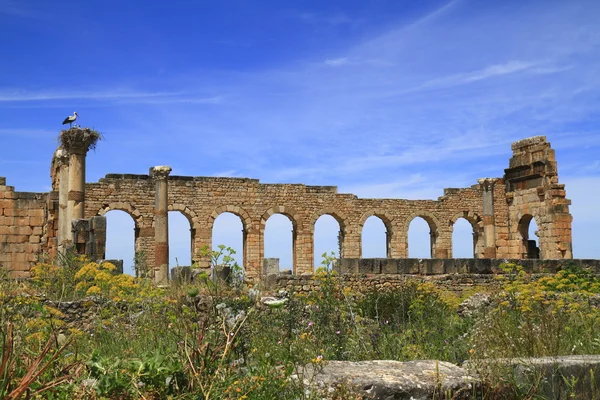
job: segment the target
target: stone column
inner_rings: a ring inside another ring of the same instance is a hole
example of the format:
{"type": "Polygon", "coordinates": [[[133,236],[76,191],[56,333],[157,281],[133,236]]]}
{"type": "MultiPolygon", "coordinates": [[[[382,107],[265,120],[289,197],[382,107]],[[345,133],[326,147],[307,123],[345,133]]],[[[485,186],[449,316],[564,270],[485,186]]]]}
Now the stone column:
{"type": "Polygon", "coordinates": [[[362,231],[361,227],[356,224],[352,224],[348,223],[343,233],[342,242],[342,250],[343,254],[340,255],[340,258],[362,258],[362,237],[361,233],[362,231]]]}
{"type": "Polygon", "coordinates": [[[256,221],[253,221],[251,226],[246,226],[245,229],[246,229],[244,237],[244,258],[246,277],[251,280],[259,280],[262,271],[264,252],[264,235],[261,236],[260,223],[256,221]]]}
{"type": "Polygon", "coordinates": [[[59,252],[64,253],[68,244],[71,240],[71,231],[68,214],[69,169],[69,156],[66,150],[59,148],[54,154],[58,169],[58,191],[59,195],[58,226],[58,230],[57,234],[58,238],[58,248],[59,252]]]}
{"type": "Polygon", "coordinates": [[[88,148],[81,144],[77,143],[73,143],[69,150],[68,187],[68,226],[71,231],[72,222],[77,219],[83,219],[85,216],[84,212],[85,188],[85,159],[88,148]]]}
{"type": "Polygon", "coordinates": [[[301,231],[296,235],[295,245],[296,249],[294,263],[295,261],[295,273],[299,275],[304,274],[312,274],[315,268],[314,261],[314,232],[308,229],[301,231]]]}
{"type": "Polygon", "coordinates": [[[483,210],[484,240],[484,258],[496,258],[496,240],[495,223],[494,200],[494,187],[499,178],[483,178],[478,180],[478,182],[482,190],[483,210]]]}
{"type": "Polygon", "coordinates": [[[164,284],[168,283],[169,263],[168,222],[168,177],[172,169],[170,166],[157,166],[150,168],[150,175],[155,181],[155,204],[154,219],[155,243],[154,282],[158,284],[164,284]]]}

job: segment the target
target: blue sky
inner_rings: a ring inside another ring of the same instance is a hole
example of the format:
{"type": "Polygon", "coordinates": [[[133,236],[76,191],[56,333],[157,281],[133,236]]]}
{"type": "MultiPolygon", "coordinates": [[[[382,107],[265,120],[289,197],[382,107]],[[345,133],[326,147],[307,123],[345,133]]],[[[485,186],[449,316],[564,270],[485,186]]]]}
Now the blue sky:
{"type": "MultiPolygon", "coordinates": [[[[436,199],[445,187],[467,187],[481,177],[501,176],[508,163],[511,142],[534,135],[546,135],[557,153],[560,178],[572,200],[574,255],[580,258],[600,258],[596,238],[600,215],[596,199],[600,194],[600,1],[386,1],[226,1],[216,2],[30,1],[0,0],[0,148],[0,175],[19,191],[46,191],[49,187],[49,162],[63,118],[78,110],[81,124],[101,130],[106,138],[88,157],[87,181],[96,181],[109,172],[147,173],[149,166],[169,164],[176,175],[253,177],[265,182],[284,182],[339,186],[339,191],[366,197],[436,199]]],[[[115,214],[108,219],[116,237],[110,244],[112,255],[130,259],[121,245],[128,221],[115,214]]],[[[172,256],[185,264],[186,229],[174,215],[172,222],[172,256]]],[[[381,252],[382,232],[375,227],[367,231],[365,255],[381,252]]],[[[237,241],[239,221],[225,217],[218,223],[224,240],[237,241]]],[[[274,240],[266,249],[267,256],[289,257],[288,247],[274,240]]],[[[269,221],[274,230],[288,230],[285,219],[269,221]]],[[[323,251],[335,248],[335,239],[322,239],[323,251]]],[[[409,243],[411,249],[426,252],[427,243],[409,243]]],[[[324,232],[337,230],[331,222],[322,222],[324,232]]],[[[423,226],[413,230],[426,234],[423,226]]]]}

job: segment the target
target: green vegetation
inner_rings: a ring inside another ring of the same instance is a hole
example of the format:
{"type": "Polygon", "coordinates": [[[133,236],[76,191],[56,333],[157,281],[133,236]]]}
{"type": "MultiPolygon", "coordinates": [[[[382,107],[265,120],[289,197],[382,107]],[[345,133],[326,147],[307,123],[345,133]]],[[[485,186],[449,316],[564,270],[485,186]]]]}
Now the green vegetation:
{"type": "MultiPolygon", "coordinates": [[[[332,393],[307,390],[301,380],[289,378],[308,365],[317,369],[331,360],[353,360],[389,359],[393,360],[436,359],[458,364],[493,358],[580,354],[597,354],[600,349],[600,314],[594,302],[600,290],[600,280],[590,272],[568,265],[561,271],[536,279],[515,265],[506,265],[501,290],[491,294],[492,302],[469,317],[460,317],[456,307],[463,299],[427,283],[408,281],[401,288],[386,292],[357,293],[346,287],[331,269],[334,258],[324,253],[323,265],[313,276],[321,289],[308,294],[287,293],[285,302],[268,306],[257,301],[260,286],[251,287],[243,282],[240,269],[233,265],[232,250],[223,246],[210,254],[214,265],[232,265],[236,279],[229,283],[212,281],[201,275],[197,282],[159,289],[146,280],[113,273],[114,266],[108,263],[98,264],[81,257],[70,256],[36,265],[30,282],[17,282],[0,276],[0,399],[35,398],[56,399],[355,399],[346,386],[332,393]],[[57,302],[77,300],[91,311],[83,318],[70,318],[57,302]]],[[[494,398],[499,388],[512,387],[513,398],[533,398],[536,382],[526,386],[516,384],[505,371],[497,370],[487,377],[491,385],[483,398],[494,398]]]]}

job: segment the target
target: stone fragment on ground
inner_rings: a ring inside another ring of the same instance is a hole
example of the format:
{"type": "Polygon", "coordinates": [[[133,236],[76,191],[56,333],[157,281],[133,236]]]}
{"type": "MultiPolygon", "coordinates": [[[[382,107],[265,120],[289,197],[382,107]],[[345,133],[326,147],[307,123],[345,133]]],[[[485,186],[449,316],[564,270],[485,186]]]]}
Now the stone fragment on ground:
{"type": "Polygon", "coordinates": [[[460,399],[467,398],[473,398],[480,390],[480,381],[477,375],[471,374],[464,369],[448,362],[426,360],[402,362],[387,360],[353,362],[343,361],[330,361],[325,364],[322,369],[312,367],[307,370],[302,378],[304,383],[315,390],[324,391],[346,383],[366,399],[387,400],[400,400],[405,399],[418,400],[446,398],[460,399]]]}

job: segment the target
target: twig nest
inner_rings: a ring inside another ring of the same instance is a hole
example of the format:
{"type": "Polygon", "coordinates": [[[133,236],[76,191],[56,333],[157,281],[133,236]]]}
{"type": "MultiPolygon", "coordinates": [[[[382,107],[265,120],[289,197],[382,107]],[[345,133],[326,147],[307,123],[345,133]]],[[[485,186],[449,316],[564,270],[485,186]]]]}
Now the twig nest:
{"type": "Polygon", "coordinates": [[[98,131],[88,128],[73,127],[66,130],[62,130],[59,137],[59,140],[63,149],[70,153],[76,150],[82,150],[86,152],[90,149],[95,149],[97,142],[102,139],[102,135],[98,131]]]}

